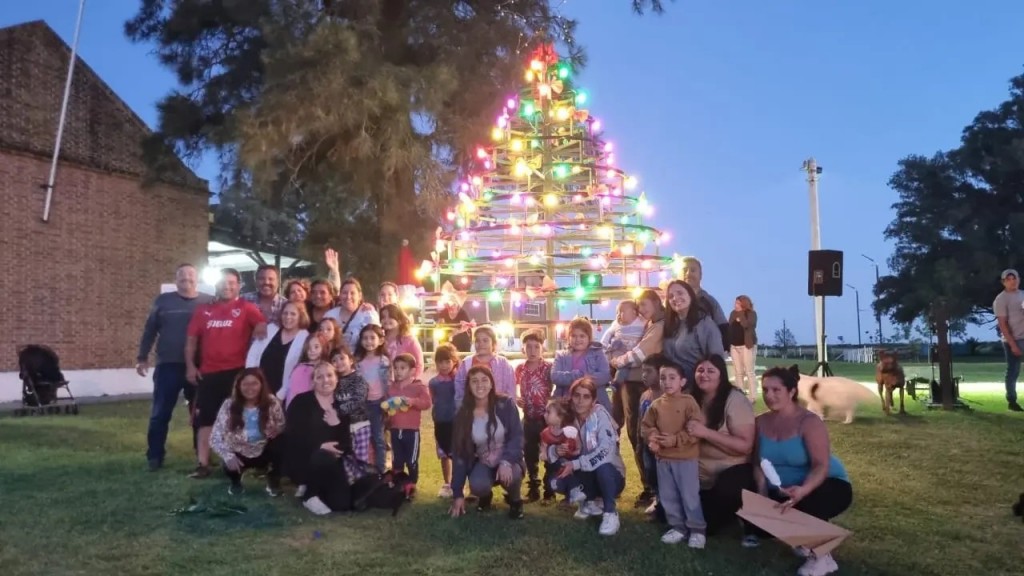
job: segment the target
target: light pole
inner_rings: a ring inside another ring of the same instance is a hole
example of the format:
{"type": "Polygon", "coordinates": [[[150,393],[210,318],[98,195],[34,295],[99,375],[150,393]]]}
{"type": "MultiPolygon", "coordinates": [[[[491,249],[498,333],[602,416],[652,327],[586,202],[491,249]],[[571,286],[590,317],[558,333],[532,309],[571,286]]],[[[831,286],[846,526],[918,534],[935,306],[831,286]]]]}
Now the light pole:
{"type": "Polygon", "coordinates": [[[859,290],[851,284],[846,284],[846,286],[854,290],[855,294],[855,298],[857,317],[857,326],[858,342],[858,346],[862,346],[861,331],[861,310],[859,304],[859,290]]]}
{"type": "MultiPolygon", "coordinates": [[[[875,306],[875,316],[877,324],[877,331],[878,343],[881,344],[883,339],[881,315],[875,306]]],[[[873,259],[867,255],[861,254],[862,257],[871,262],[875,269],[875,290],[877,290],[880,277],[878,263],[873,259]]],[[[877,301],[877,292],[875,298],[877,301]]]]}
{"type": "MultiPolygon", "coordinates": [[[[818,200],[818,178],[824,169],[816,163],[815,158],[809,158],[803,162],[801,169],[807,173],[807,177],[810,208],[811,232],[811,249],[815,251],[821,250],[820,227],[818,200]]],[[[827,349],[825,341],[824,296],[813,296],[815,315],[815,335],[818,365],[820,369],[819,376],[826,376],[827,364],[827,349]]]]}

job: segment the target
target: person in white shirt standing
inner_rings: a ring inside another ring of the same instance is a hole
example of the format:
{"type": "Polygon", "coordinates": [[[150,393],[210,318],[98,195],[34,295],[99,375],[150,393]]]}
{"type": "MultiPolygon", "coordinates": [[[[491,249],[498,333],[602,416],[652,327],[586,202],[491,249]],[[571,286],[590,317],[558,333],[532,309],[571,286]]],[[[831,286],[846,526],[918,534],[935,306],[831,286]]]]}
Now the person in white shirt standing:
{"type": "Polygon", "coordinates": [[[1004,290],[997,295],[993,303],[993,310],[998,322],[999,329],[1003,343],[1007,366],[1005,374],[1006,397],[1009,410],[1017,412],[1024,411],[1017,401],[1016,384],[1020,372],[1022,351],[1024,347],[1024,293],[1019,288],[1019,273],[1014,269],[1006,269],[1001,274],[1001,280],[1004,290]]]}

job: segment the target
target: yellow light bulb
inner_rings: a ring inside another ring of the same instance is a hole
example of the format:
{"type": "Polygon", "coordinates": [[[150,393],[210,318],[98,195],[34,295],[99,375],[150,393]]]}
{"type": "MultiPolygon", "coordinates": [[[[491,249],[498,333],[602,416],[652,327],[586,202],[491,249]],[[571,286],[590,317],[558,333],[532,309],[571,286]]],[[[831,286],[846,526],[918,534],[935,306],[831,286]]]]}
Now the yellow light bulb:
{"type": "Polygon", "coordinates": [[[534,75],[533,71],[529,70],[527,70],[524,77],[526,82],[531,83],[534,81],[534,75]]]}
{"type": "Polygon", "coordinates": [[[563,107],[557,110],[556,114],[558,121],[564,121],[568,119],[570,115],[569,110],[563,107]]]}
{"type": "Polygon", "coordinates": [[[515,167],[515,175],[518,177],[524,177],[530,174],[531,171],[529,166],[524,159],[521,158],[516,161],[515,167]]]}
{"type": "Polygon", "coordinates": [[[637,178],[633,176],[629,176],[631,177],[627,177],[624,183],[624,187],[628,190],[634,190],[638,184],[637,178]]]}
{"type": "Polygon", "coordinates": [[[491,135],[493,140],[497,141],[501,141],[504,137],[504,131],[498,127],[493,127],[491,135]]]}
{"type": "Polygon", "coordinates": [[[632,295],[634,299],[639,299],[643,293],[644,292],[644,288],[639,286],[635,287],[632,291],[632,295]]]}
{"type": "Polygon", "coordinates": [[[510,149],[514,152],[521,152],[523,149],[523,144],[522,140],[518,139],[513,139],[510,143],[510,149]]]}
{"type": "Polygon", "coordinates": [[[559,200],[557,195],[553,193],[550,193],[544,196],[544,202],[545,206],[550,207],[555,207],[559,204],[559,200]]]}
{"type": "Polygon", "coordinates": [[[433,337],[435,341],[439,341],[442,340],[445,334],[445,330],[442,328],[435,328],[433,331],[433,337]]]}

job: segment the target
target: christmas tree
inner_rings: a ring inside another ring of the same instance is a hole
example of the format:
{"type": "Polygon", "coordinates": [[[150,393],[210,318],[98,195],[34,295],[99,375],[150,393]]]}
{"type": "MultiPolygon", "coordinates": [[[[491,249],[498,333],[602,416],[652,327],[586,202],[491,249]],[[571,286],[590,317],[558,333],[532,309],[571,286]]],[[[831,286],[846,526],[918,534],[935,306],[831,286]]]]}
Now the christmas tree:
{"type": "Polygon", "coordinates": [[[654,210],[639,187],[637,178],[616,165],[613,143],[604,140],[601,122],[588,112],[589,94],[574,85],[571,63],[560,59],[552,45],[543,45],[530,55],[519,94],[508,98],[495,123],[488,143],[475,150],[476,166],[467,179],[457,184],[458,199],[438,231],[433,260],[423,262],[416,275],[433,280],[439,291],[445,278],[472,303],[500,303],[514,322],[514,311],[528,302],[545,302],[547,322],[558,322],[558,310],[571,302],[590,303],[635,297],[644,287],[658,285],[676,264],[674,257],[661,256],[658,248],[668,240],[668,235],[644,223],[654,210]]]}

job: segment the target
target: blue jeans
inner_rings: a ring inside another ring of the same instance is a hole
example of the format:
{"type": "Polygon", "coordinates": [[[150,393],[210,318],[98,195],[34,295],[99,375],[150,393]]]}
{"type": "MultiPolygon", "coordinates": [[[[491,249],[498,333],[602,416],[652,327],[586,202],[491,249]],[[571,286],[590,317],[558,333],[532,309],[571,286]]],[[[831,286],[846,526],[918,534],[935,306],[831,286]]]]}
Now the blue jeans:
{"type": "Polygon", "coordinates": [[[599,497],[603,499],[604,513],[612,513],[616,512],[616,499],[625,488],[625,477],[610,463],[606,463],[591,471],[584,471],[578,470],[568,477],[557,480],[557,492],[568,495],[576,487],[581,485],[588,501],[599,497]]]}
{"type": "Polygon", "coordinates": [[[369,418],[371,434],[371,441],[374,451],[375,465],[380,473],[385,472],[386,454],[386,447],[384,435],[384,421],[383,410],[381,407],[381,400],[375,401],[367,401],[366,405],[368,418],[369,418]]]}
{"type": "Polygon", "coordinates": [[[162,463],[166,453],[165,446],[168,433],[169,423],[171,419],[180,394],[185,391],[186,400],[191,399],[194,389],[187,381],[185,375],[186,371],[184,363],[163,363],[156,366],[153,372],[153,380],[154,384],[152,405],[147,437],[147,460],[155,460],[162,463]]]}
{"type": "MultiPolygon", "coordinates": [[[[1007,366],[1005,374],[1005,379],[1006,399],[1008,403],[1015,403],[1017,400],[1016,386],[1021,367],[1021,357],[1016,356],[1012,353],[1009,345],[1004,342],[1003,345],[1007,366]]],[[[1015,340],[1018,348],[1024,350],[1024,340],[1015,340]]]]}

